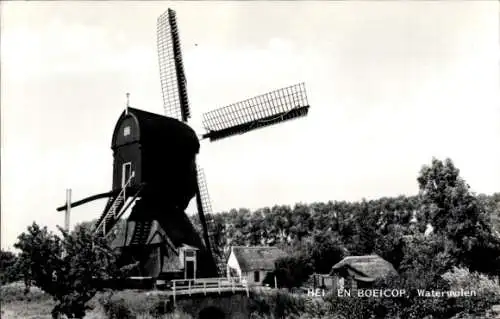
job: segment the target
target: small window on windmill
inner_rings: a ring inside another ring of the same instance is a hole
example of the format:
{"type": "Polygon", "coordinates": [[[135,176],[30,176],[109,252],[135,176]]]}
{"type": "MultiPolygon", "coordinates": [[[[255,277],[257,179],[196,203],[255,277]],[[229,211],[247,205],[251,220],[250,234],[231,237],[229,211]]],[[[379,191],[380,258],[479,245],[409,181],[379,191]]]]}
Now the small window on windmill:
{"type": "Polygon", "coordinates": [[[126,126],[124,129],[123,133],[125,137],[129,135],[130,135],[130,126],[126,126]]]}

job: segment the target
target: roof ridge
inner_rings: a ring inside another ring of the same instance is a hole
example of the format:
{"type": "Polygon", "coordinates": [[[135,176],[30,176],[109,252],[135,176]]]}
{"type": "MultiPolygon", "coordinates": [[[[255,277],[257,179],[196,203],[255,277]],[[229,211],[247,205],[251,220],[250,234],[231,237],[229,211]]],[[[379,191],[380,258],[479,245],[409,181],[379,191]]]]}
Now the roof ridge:
{"type": "Polygon", "coordinates": [[[152,115],[164,117],[168,117],[162,114],[156,113],[155,113],[141,109],[136,108],[132,107],[127,108],[130,110],[137,111],[150,114],[152,115]]]}

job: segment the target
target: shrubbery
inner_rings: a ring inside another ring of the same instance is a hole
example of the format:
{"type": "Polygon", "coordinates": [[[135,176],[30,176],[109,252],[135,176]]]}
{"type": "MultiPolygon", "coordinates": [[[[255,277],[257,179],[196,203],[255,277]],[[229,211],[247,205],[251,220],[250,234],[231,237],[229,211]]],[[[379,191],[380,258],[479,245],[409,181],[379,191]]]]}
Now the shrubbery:
{"type": "Polygon", "coordinates": [[[457,313],[472,314],[481,314],[487,311],[495,304],[500,304],[500,286],[496,282],[484,275],[477,272],[470,272],[468,269],[464,268],[453,267],[453,269],[442,276],[448,283],[451,290],[458,291],[462,290],[477,294],[475,296],[468,298],[456,298],[452,306],[456,311],[457,313]]]}
{"type": "Polygon", "coordinates": [[[298,318],[299,315],[304,313],[306,308],[304,299],[300,297],[292,295],[288,291],[278,290],[277,291],[261,292],[252,292],[249,307],[252,314],[253,318],[268,318],[265,316],[271,316],[276,319],[280,318],[298,318]]]}
{"type": "Polygon", "coordinates": [[[22,274],[27,290],[33,284],[52,296],[57,303],[52,312],[53,317],[57,318],[61,315],[65,315],[71,318],[83,318],[88,307],[87,303],[98,291],[96,283],[101,282],[124,275],[123,271],[117,268],[115,255],[108,247],[104,238],[94,236],[90,229],[82,227],[71,233],[61,230],[62,238],[48,231],[46,227],[41,228],[34,222],[26,232],[20,235],[15,247],[21,251],[16,269],[22,274]]]}
{"type": "Polygon", "coordinates": [[[115,318],[134,319],[140,316],[144,316],[159,317],[170,314],[174,311],[172,304],[167,301],[162,299],[157,295],[150,295],[144,292],[140,293],[132,291],[121,291],[119,292],[108,292],[99,297],[98,301],[103,308],[108,318],[115,318]]]}
{"type": "Polygon", "coordinates": [[[0,284],[2,285],[19,280],[22,278],[16,270],[15,266],[18,261],[18,258],[13,252],[0,250],[0,284]]]}
{"type": "Polygon", "coordinates": [[[273,277],[275,276],[279,287],[283,287],[287,288],[298,287],[302,285],[309,277],[313,272],[313,268],[310,260],[307,255],[295,254],[297,255],[281,258],[276,261],[275,270],[269,274],[269,276],[265,279],[267,284],[270,284],[270,286],[274,286],[274,282],[270,282],[273,277]]]}

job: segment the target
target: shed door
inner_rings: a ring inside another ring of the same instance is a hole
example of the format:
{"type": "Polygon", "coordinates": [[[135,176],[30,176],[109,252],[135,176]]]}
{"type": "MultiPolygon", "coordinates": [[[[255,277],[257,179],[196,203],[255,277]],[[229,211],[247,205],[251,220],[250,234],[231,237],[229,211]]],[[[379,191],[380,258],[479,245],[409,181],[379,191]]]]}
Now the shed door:
{"type": "Polygon", "coordinates": [[[194,261],[188,260],[190,261],[186,261],[186,267],[185,274],[186,278],[184,279],[190,279],[195,278],[195,274],[194,261]]]}
{"type": "Polygon", "coordinates": [[[128,162],[122,165],[122,184],[121,182],[122,187],[124,187],[126,182],[128,181],[131,175],[132,171],[132,163],[130,162],[128,162]]]}

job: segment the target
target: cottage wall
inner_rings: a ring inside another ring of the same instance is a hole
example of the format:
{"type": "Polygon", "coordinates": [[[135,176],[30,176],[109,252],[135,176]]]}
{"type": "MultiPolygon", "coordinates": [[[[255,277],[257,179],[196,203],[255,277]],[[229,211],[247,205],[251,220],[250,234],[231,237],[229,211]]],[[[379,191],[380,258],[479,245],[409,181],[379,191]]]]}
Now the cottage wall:
{"type": "Polygon", "coordinates": [[[318,274],[314,274],[314,288],[322,288],[330,290],[335,290],[339,289],[339,277],[335,275],[318,274]]]}
{"type": "Polygon", "coordinates": [[[232,251],[227,262],[227,275],[229,278],[231,271],[230,273],[230,269],[234,269],[236,271],[239,278],[242,279],[242,273],[241,268],[236,257],[232,251]]]}
{"type": "Polygon", "coordinates": [[[254,271],[243,272],[242,277],[246,279],[248,284],[260,285],[268,273],[268,271],[262,270],[256,270],[258,271],[254,271]],[[255,274],[256,272],[260,275],[257,276],[259,277],[257,282],[255,279],[255,274]]]}
{"type": "Polygon", "coordinates": [[[231,249],[231,253],[227,263],[228,273],[234,270],[239,278],[246,281],[249,285],[261,285],[268,275],[268,274],[274,270],[276,260],[287,255],[286,253],[276,247],[265,247],[255,246],[251,247],[239,246],[233,246],[231,249]]]}

